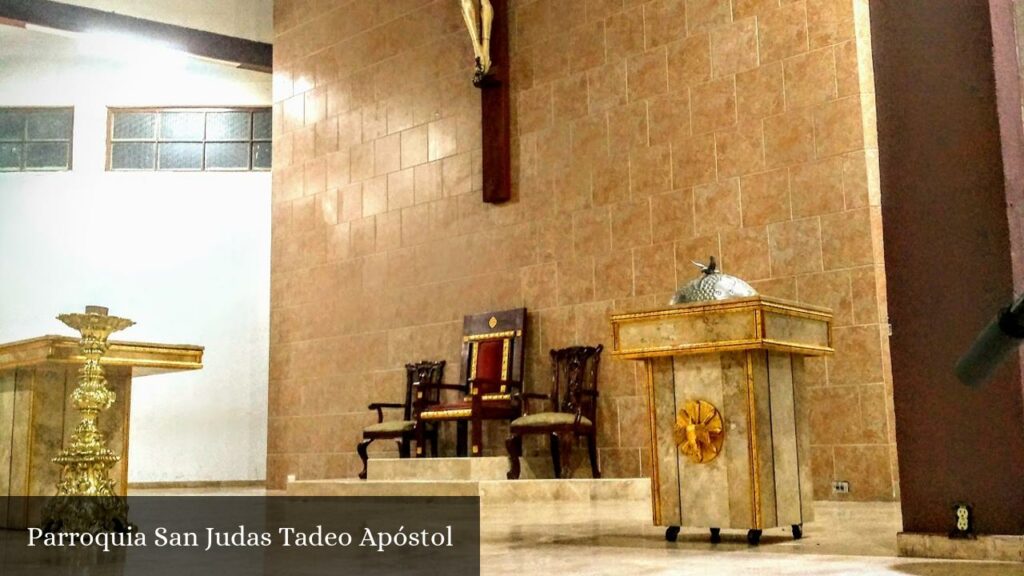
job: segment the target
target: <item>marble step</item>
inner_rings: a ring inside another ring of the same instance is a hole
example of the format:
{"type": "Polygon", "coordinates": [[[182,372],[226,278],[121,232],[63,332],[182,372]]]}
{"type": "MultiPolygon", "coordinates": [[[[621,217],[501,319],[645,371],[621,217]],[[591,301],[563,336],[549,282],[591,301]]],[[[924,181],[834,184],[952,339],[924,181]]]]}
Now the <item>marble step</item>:
{"type": "Polygon", "coordinates": [[[649,512],[651,503],[651,486],[648,478],[627,478],[623,479],[555,479],[485,480],[353,480],[349,479],[327,480],[301,480],[288,483],[286,491],[291,496],[480,496],[482,508],[520,503],[563,503],[580,504],[610,502],[622,504],[634,504],[649,512]]]}
{"type": "MultiPolygon", "coordinates": [[[[492,481],[505,480],[510,463],[506,457],[478,457],[469,458],[372,458],[368,461],[367,474],[368,480],[401,481],[492,481]]],[[[521,479],[534,479],[539,477],[533,470],[539,463],[531,464],[530,459],[523,459],[521,466],[521,479]]],[[[552,475],[550,462],[546,466],[547,477],[552,475]]]]}

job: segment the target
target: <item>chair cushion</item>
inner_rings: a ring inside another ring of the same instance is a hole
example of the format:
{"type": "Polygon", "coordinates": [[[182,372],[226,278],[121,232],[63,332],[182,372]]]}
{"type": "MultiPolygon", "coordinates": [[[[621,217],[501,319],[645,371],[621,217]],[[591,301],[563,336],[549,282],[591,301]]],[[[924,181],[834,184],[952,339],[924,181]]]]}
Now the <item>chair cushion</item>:
{"type": "MultiPolygon", "coordinates": [[[[511,423],[511,427],[526,428],[556,426],[572,426],[575,420],[575,413],[543,412],[525,415],[515,420],[511,423]]],[[[579,425],[582,427],[591,427],[592,423],[587,417],[581,417],[579,425]]]]}
{"type": "Polygon", "coordinates": [[[391,420],[378,423],[368,426],[363,429],[363,433],[398,433],[410,431],[414,430],[415,424],[413,421],[396,420],[391,420]]]}

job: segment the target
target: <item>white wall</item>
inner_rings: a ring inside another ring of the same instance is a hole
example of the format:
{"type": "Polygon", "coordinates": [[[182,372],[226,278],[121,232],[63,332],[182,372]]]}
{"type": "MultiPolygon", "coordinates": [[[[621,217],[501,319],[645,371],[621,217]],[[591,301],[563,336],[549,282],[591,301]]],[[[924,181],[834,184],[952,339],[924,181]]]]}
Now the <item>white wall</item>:
{"type": "Polygon", "coordinates": [[[205,345],[204,370],[136,379],[132,398],[130,480],[134,482],[228,480],[259,480],[265,478],[270,256],[270,173],[114,173],[104,171],[107,106],[216,105],[270,105],[271,76],[178,56],[168,57],[133,49],[120,51],[124,56],[111,58],[100,45],[60,36],[0,26],[0,106],[75,105],[74,168],[64,173],[0,173],[0,342],[56,333],[74,334],[53,318],[60,312],[81,310],[87,303],[108,306],[112,313],[134,319],[138,325],[120,334],[123,339],[205,345]]]}

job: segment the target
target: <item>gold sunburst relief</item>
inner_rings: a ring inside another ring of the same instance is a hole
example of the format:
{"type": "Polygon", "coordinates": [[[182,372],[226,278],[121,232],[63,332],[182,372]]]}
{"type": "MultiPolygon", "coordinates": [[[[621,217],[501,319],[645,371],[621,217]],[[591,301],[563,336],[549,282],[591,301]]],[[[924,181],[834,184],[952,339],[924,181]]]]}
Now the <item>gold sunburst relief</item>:
{"type": "Polygon", "coordinates": [[[708,402],[701,400],[691,400],[686,402],[684,408],[680,409],[677,417],[674,437],[680,451],[693,462],[699,464],[707,463],[715,459],[721,451],[724,443],[724,421],[722,415],[715,406],[708,402]]]}

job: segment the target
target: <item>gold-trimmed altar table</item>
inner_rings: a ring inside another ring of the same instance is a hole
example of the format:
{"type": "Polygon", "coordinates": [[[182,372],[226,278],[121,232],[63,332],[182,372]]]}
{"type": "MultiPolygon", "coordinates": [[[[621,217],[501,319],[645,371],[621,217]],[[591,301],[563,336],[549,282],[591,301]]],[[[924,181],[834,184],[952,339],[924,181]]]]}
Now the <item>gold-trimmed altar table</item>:
{"type": "MultiPolygon", "coordinates": [[[[25,528],[29,519],[29,510],[4,497],[39,496],[54,496],[61,467],[51,461],[68,441],[76,423],[76,412],[70,405],[69,395],[77,384],[78,372],[85,359],[79,353],[79,338],[49,335],[0,345],[0,528],[25,528]]],[[[108,387],[117,395],[112,409],[101,416],[98,423],[110,446],[121,458],[112,468],[111,475],[116,481],[116,489],[121,496],[127,493],[131,383],[134,377],[201,369],[204,350],[202,346],[113,341],[102,360],[108,387]]]]}
{"type": "Polygon", "coordinates": [[[665,537],[674,541],[680,526],[711,528],[712,541],[717,541],[721,528],[748,529],[748,540],[756,545],[763,529],[790,525],[798,538],[804,522],[811,519],[812,489],[805,393],[808,379],[803,358],[832,354],[832,316],[830,310],[763,296],[678,305],[650,311],[612,315],[614,357],[644,361],[651,451],[653,519],[656,525],[669,527],[665,537]]]}

